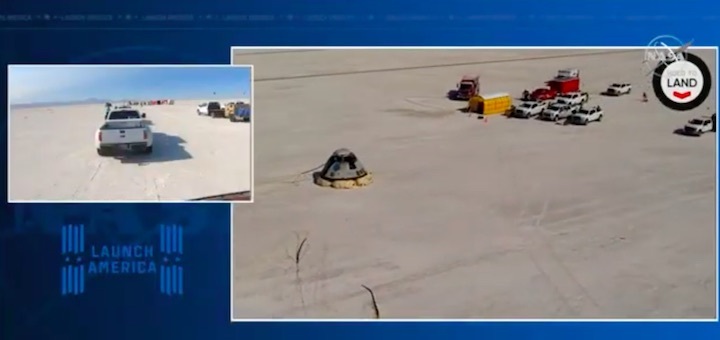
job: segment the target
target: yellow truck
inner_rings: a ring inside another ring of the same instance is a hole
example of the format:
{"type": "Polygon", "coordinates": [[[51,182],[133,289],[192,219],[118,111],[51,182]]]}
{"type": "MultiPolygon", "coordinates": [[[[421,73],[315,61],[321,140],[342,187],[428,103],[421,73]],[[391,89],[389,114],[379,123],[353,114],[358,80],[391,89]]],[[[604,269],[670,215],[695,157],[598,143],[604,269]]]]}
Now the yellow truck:
{"type": "Polygon", "coordinates": [[[477,113],[481,115],[485,115],[506,114],[510,112],[512,107],[512,97],[507,93],[496,93],[492,94],[483,94],[471,97],[468,103],[467,112],[473,113],[477,113]]]}
{"type": "Polygon", "coordinates": [[[251,109],[250,104],[242,101],[227,103],[224,108],[225,110],[225,117],[229,119],[232,122],[250,122],[251,109]]]}
{"type": "Polygon", "coordinates": [[[231,118],[234,113],[235,107],[235,102],[229,102],[224,105],[225,114],[225,118],[231,118]]]}

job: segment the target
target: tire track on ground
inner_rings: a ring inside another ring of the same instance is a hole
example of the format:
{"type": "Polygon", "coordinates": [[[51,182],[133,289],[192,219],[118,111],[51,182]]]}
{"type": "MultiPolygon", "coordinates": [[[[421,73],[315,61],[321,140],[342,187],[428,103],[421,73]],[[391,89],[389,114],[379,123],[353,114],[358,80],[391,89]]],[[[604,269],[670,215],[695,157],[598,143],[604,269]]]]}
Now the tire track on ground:
{"type": "MultiPolygon", "coordinates": [[[[372,289],[376,292],[385,289],[391,289],[406,284],[420,281],[432,277],[448,273],[463,268],[475,266],[481,263],[492,259],[496,259],[518,251],[521,249],[510,248],[476,255],[472,257],[457,259],[453,261],[437,264],[420,271],[414,272],[399,278],[374,285],[372,289]]],[[[368,292],[361,290],[333,296],[313,302],[302,307],[294,307],[286,309],[279,313],[281,315],[293,315],[298,312],[301,312],[303,308],[311,309],[317,307],[325,305],[329,305],[366,295],[368,292]]]]}
{"type": "Polygon", "coordinates": [[[554,291],[561,301],[564,307],[570,311],[571,315],[580,316],[589,310],[593,316],[597,316],[601,311],[601,307],[583,285],[577,280],[575,276],[564,264],[555,252],[551,241],[547,239],[547,236],[540,232],[543,228],[542,221],[549,206],[550,200],[546,199],[542,211],[537,217],[533,224],[529,235],[523,231],[525,225],[519,224],[516,228],[518,233],[530,245],[525,252],[536,269],[545,279],[554,291]]]}
{"type": "Polygon", "coordinates": [[[254,83],[303,79],[330,77],[339,76],[394,72],[415,70],[450,67],[480,65],[507,63],[527,61],[546,60],[577,57],[594,56],[634,53],[636,53],[640,50],[616,50],[614,51],[607,51],[552,55],[515,58],[508,58],[479,61],[448,63],[426,65],[399,67],[374,69],[330,72],[290,76],[270,77],[263,78],[259,77],[254,78],[254,83]]]}
{"type": "MultiPolygon", "coordinates": [[[[612,199],[596,199],[547,211],[543,213],[543,218],[551,221],[543,223],[543,227],[556,227],[571,224],[578,226],[556,231],[571,231],[583,227],[581,221],[602,216],[618,216],[622,213],[635,215],[644,211],[652,210],[652,208],[669,204],[676,200],[681,201],[689,196],[700,195],[710,195],[708,193],[695,192],[691,193],[683,191],[694,185],[701,184],[709,181],[706,175],[696,175],[687,177],[663,186],[649,186],[642,189],[630,191],[630,193],[617,195],[612,199]],[[586,208],[589,212],[574,214],[571,212],[580,208],[586,208]],[[635,207],[637,203],[643,202],[642,207],[635,207]],[[649,201],[652,197],[657,199],[649,201]],[[647,205],[648,201],[652,204],[647,205]]],[[[530,223],[541,216],[536,215],[524,218],[524,223],[530,223]]]]}
{"type": "MultiPolygon", "coordinates": [[[[568,308],[581,314],[594,313],[595,316],[602,311],[601,307],[567,267],[560,260],[555,253],[549,240],[541,232],[554,226],[566,224],[569,220],[563,219],[541,224],[544,217],[553,212],[544,207],[545,211],[530,217],[521,217],[519,222],[521,227],[528,223],[532,223],[535,227],[524,239],[529,242],[529,247],[525,249],[508,249],[488,254],[480,254],[476,256],[439,264],[431,267],[375,286],[375,291],[395,288],[401,285],[419,281],[439,275],[449,273],[461,268],[472,267],[493,258],[521,250],[529,255],[540,273],[545,276],[568,308]],[[544,239],[532,241],[533,237],[541,237],[544,239]]],[[[642,214],[665,208],[675,200],[690,201],[697,198],[695,194],[675,199],[669,194],[675,192],[688,184],[706,180],[701,176],[695,176],[661,187],[650,187],[646,190],[635,191],[619,200],[612,200],[612,205],[604,209],[572,218],[585,218],[606,215],[616,209],[627,207],[627,201],[634,201],[640,198],[662,196],[668,199],[658,201],[653,204],[634,209],[633,214],[642,214]]],[[[333,296],[307,305],[304,308],[312,308],[320,305],[337,303],[361,296],[365,292],[360,291],[333,296]]],[[[294,307],[283,311],[287,313],[294,313],[300,311],[294,307]]],[[[603,200],[594,200],[591,205],[607,203],[603,200]]]]}
{"type": "MultiPolygon", "coordinates": [[[[557,293],[561,298],[565,306],[572,310],[573,316],[600,317],[603,310],[599,303],[576,276],[573,271],[568,268],[557,254],[542,223],[537,223],[531,231],[532,246],[528,250],[528,254],[535,266],[555,289],[557,293]]],[[[681,203],[692,202],[704,196],[704,194],[689,194],[677,200],[649,206],[631,213],[632,217],[644,215],[663,210],[681,203]]],[[[588,228],[584,226],[572,230],[588,228]]],[[[630,216],[626,214],[624,218],[630,216]]]]}
{"type": "MultiPolygon", "coordinates": [[[[707,180],[702,176],[696,175],[682,182],[645,191],[626,196],[622,201],[613,200],[611,205],[605,207],[599,211],[591,211],[590,213],[553,221],[549,223],[542,223],[548,212],[548,207],[551,200],[546,200],[541,212],[534,216],[534,221],[531,227],[527,227],[528,221],[520,224],[520,231],[531,246],[527,249],[527,253],[537,269],[553,287],[565,306],[571,310],[574,316],[599,317],[603,310],[601,306],[594,298],[583,284],[565,264],[557,254],[549,237],[547,228],[565,224],[590,217],[607,216],[622,216],[626,218],[630,216],[644,215],[673,206],[681,202],[690,202],[703,197],[706,193],[684,193],[678,196],[668,195],[691,183],[700,182],[707,180]],[[618,207],[623,210],[629,206],[627,201],[646,197],[649,196],[658,196],[666,198],[638,208],[632,208],[631,204],[629,211],[617,211],[618,207]],[[529,231],[530,235],[526,235],[529,231]]],[[[588,228],[585,224],[572,223],[578,225],[569,229],[574,231],[588,228]]],[[[521,217],[521,221],[527,218],[521,217]]]]}
{"type": "MultiPolygon", "coordinates": [[[[588,210],[592,210],[608,203],[615,203],[614,206],[624,205],[625,201],[636,199],[643,196],[651,196],[659,194],[669,190],[686,188],[685,184],[692,184],[703,180],[706,175],[705,173],[696,173],[694,174],[689,174],[685,177],[680,178],[663,186],[642,186],[641,189],[624,191],[613,195],[611,199],[601,197],[584,200],[577,200],[570,204],[562,204],[546,212],[546,218],[551,217],[555,217],[554,222],[576,217],[582,214],[573,214],[573,211],[584,209],[588,210]],[[549,215],[574,215],[570,217],[552,216],[549,215]],[[624,203],[622,204],[616,204],[620,202],[624,203]]],[[[521,220],[525,223],[530,223],[538,218],[539,214],[526,216],[521,220]]],[[[587,185],[600,184],[600,182],[589,182],[582,185],[587,185]]]]}
{"type": "Polygon", "coordinates": [[[90,176],[87,181],[83,181],[75,190],[72,195],[72,199],[77,199],[78,195],[86,193],[90,186],[98,175],[99,175],[105,164],[105,160],[100,159],[96,161],[90,176]]]}

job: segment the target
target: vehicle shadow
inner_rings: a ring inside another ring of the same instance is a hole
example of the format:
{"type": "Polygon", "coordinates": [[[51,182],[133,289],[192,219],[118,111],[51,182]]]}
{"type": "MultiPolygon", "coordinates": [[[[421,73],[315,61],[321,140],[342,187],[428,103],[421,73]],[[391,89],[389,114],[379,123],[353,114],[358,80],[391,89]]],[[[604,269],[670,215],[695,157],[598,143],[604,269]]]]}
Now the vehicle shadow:
{"type": "Polygon", "coordinates": [[[673,131],[673,134],[685,137],[700,137],[700,135],[687,134],[683,128],[678,128],[673,131]]]}
{"type": "Polygon", "coordinates": [[[132,164],[143,165],[151,163],[157,163],[178,161],[192,158],[192,154],[188,153],[184,146],[186,142],[184,139],[178,136],[155,132],[153,135],[153,152],[150,154],[139,154],[133,153],[113,156],[124,164],[132,164]]]}
{"type": "Polygon", "coordinates": [[[238,192],[234,192],[216,195],[203,197],[200,198],[190,199],[190,201],[252,201],[252,196],[251,191],[242,191],[238,192]]]}

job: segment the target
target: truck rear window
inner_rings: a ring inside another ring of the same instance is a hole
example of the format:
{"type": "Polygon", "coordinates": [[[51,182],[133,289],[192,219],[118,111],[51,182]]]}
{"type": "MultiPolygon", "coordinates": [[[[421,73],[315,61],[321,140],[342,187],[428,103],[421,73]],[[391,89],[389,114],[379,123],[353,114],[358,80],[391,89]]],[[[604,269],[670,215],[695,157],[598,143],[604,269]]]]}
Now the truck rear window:
{"type": "Polygon", "coordinates": [[[466,83],[461,83],[460,86],[459,90],[468,90],[472,88],[472,84],[466,83]]]}
{"type": "Polygon", "coordinates": [[[221,107],[219,103],[215,102],[212,102],[208,104],[208,109],[220,109],[221,107]]]}
{"type": "Polygon", "coordinates": [[[114,111],[110,112],[107,119],[110,120],[134,119],[141,119],[140,114],[138,111],[132,110],[124,110],[120,111],[114,111]]]}

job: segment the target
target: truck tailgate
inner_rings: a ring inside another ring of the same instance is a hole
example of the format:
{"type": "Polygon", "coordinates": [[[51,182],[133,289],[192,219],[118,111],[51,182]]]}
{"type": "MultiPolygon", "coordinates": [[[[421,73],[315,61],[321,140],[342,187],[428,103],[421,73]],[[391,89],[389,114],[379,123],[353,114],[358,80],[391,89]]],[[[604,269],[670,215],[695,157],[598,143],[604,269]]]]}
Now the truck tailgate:
{"type": "Polygon", "coordinates": [[[112,120],[106,121],[100,129],[100,140],[101,144],[125,144],[143,142],[147,140],[149,131],[145,128],[145,121],[142,119],[126,119],[124,120],[112,120]]]}
{"type": "Polygon", "coordinates": [[[145,128],[129,128],[125,129],[121,128],[114,129],[101,129],[101,144],[117,144],[136,143],[145,141],[147,139],[146,130],[145,128]]]}

